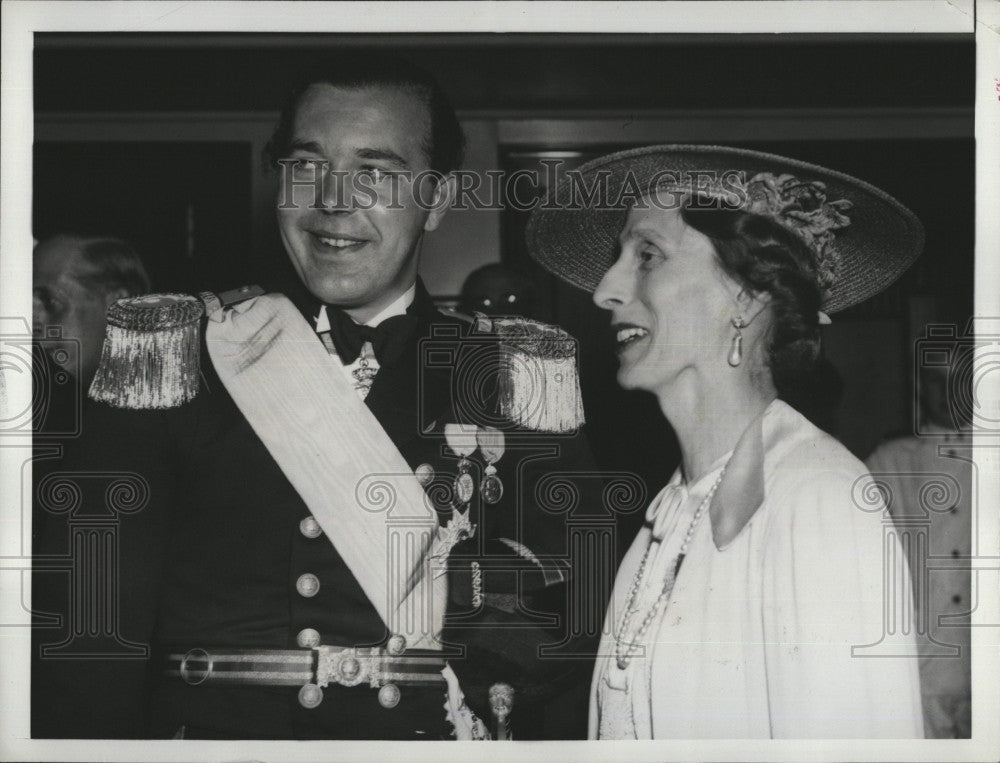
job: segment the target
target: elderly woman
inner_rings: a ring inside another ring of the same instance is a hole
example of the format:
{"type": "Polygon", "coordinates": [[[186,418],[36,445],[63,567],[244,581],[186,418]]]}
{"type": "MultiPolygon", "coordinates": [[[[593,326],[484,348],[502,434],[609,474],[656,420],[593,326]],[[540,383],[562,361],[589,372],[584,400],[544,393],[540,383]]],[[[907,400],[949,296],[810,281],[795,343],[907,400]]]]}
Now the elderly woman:
{"type": "Polygon", "coordinates": [[[619,567],[593,679],[590,736],[602,739],[692,738],[917,737],[922,731],[917,665],[909,635],[883,645],[883,608],[909,596],[905,573],[890,590],[883,583],[885,564],[904,566],[893,535],[883,536],[884,505],[858,498],[871,493],[865,466],[786,403],[818,355],[820,327],[831,313],[870,297],[893,281],[921,251],[922,228],[912,214],[887,195],[851,177],[780,157],[735,148],[662,146],[622,152],[591,162],[557,188],[557,202],[536,211],[527,233],[534,258],[561,278],[594,293],[594,303],[609,312],[617,340],[621,386],[653,392],[679,439],[683,463],[651,505],[643,528],[619,567]],[[608,194],[590,196],[591,209],[580,208],[578,191],[605,183],[608,194]]]}

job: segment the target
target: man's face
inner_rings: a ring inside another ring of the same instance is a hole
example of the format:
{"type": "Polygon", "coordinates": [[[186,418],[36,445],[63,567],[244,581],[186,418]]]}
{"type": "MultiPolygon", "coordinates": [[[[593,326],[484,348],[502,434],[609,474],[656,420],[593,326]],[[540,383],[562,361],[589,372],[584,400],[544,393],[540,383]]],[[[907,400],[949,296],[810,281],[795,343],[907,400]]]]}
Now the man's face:
{"type": "Polygon", "coordinates": [[[431,127],[427,106],[415,95],[402,89],[381,87],[354,89],[315,83],[303,95],[295,117],[288,159],[297,160],[297,164],[279,168],[281,175],[277,214],[282,240],[296,270],[310,292],[324,303],[342,306],[358,321],[368,320],[398,298],[414,282],[417,273],[418,247],[423,231],[436,229],[447,207],[449,188],[426,174],[418,185],[387,173],[410,172],[413,177],[430,168],[423,147],[431,127]],[[309,161],[326,162],[326,168],[341,177],[326,176],[321,185],[322,204],[317,205],[317,186],[310,183],[320,166],[309,161]],[[294,178],[292,189],[285,186],[294,178]]]}
{"type": "Polygon", "coordinates": [[[78,368],[81,383],[88,384],[95,372],[100,358],[105,332],[107,307],[117,299],[126,295],[122,290],[108,292],[90,287],[79,279],[90,274],[90,269],[80,254],[81,241],[68,237],[57,237],[41,243],[35,248],[33,257],[34,325],[35,336],[46,336],[45,327],[60,326],[62,338],[75,341],[47,341],[44,346],[54,363],[75,374],[78,368]]]}

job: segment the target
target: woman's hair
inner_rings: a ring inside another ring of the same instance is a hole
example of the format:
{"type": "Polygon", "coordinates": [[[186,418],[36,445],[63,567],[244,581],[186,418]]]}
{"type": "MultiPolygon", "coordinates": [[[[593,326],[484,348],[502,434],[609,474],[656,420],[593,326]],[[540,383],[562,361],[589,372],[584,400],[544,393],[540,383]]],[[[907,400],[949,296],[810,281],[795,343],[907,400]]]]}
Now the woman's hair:
{"type": "Polygon", "coordinates": [[[779,397],[795,405],[807,398],[819,356],[819,312],[822,299],[817,279],[815,260],[809,248],[799,237],[768,218],[742,211],[688,208],[681,211],[684,222],[708,237],[713,245],[722,269],[749,292],[770,294],[772,321],[767,350],[767,362],[779,397]]]}

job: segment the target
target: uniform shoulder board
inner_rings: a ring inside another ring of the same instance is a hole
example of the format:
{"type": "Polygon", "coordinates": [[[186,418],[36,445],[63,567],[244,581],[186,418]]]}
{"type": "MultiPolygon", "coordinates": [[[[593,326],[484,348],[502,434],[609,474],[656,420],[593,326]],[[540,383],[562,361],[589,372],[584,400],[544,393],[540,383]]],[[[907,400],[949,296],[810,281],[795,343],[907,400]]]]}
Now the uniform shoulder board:
{"type": "Polygon", "coordinates": [[[438,309],[441,314],[448,317],[457,319],[468,325],[474,333],[493,333],[494,321],[484,314],[476,312],[471,316],[453,309],[439,307],[438,309]]]}
{"type": "Polygon", "coordinates": [[[472,324],[474,320],[473,317],[449,307],[441,306],[437,306],[438,312],[444,316],[457,319],[468,324],[472,324]]]}
{"type": "Polygon", "coordinates": [[[98,368],[89,391],[90,398],[119,408],[134,409],[165,409],[179,407],[197,396],[200,371],[200,323],[207,310],[211,312],[265,293],[259,286],[245,286],[218,294],[203,292],[198,297],[176,293],[147,294],[119,300],[108,309],[106,335],[98,368]]]}
{"type": "Polygon", "coordinates": [[[248,285],[216,294],[211,292],[200,292],[198,297],[205,307],[208,315],[212,315],[216,311],[264,294],[264,290],[260,286],[254,285],[248,285]]]}

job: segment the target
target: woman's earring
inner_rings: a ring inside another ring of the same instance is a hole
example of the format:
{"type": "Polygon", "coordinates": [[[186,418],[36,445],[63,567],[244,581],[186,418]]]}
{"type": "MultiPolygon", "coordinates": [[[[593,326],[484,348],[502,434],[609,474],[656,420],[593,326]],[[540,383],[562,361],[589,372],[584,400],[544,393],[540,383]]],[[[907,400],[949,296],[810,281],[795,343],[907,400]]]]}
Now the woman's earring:
{"type": "Polygon", "coordinates": [[[734,368],[740,365],[742,358],[742,328],[746,325],[741,315],[730,320],[735,330],[728,358],[729,365],[734,368]]]}

